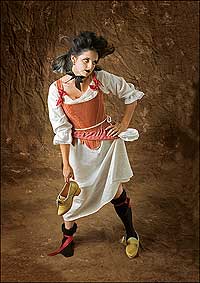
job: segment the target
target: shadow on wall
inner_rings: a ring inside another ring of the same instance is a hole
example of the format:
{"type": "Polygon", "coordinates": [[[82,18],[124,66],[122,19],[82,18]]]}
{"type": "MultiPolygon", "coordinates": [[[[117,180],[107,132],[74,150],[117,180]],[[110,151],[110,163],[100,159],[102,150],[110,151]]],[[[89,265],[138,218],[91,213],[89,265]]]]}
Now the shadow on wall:
{"type": "Polygon", "coordinates": [[[175,141],[176,139],[176,145],[178,142],[179,146],[179,150],[182,154],[184,158],[189,159],[187,158],[194,159],[198,151],[199,141],[199,82],[197,83],[193,83],[194,99],[192,111],[191,116],[191,121],[187,130],[188,131],[186,131],[180,127],[174,127],[172,130],[172,134],[175,141]]]}
{"type": "MultiPolygon", "coordinates": [[[[199,143],[199,82],[194,82],[192,86],[192,90],[194,94],[193,101],[189,101],[191,108],[191,113],[187,113],[189,118],[187,121],[187,125],[182,125],[183,121],[180,121],[179,118],[180,113],[178,113],[179,109],[177,107],[177,113],[175,110],[174,113],[176,115],[168,116],[163,112],[163,117],[165,120],[165,127],[161,128],[158,132],[158,138],[164,146],[170,150],[176,150],[181,153],[184,159],[195,159],[196,155],[198,155],[199,143]]],[[[187,115],[182,111],[181,116],[187,115]]],[[[184,108],[184,105],[181,105],[182,109],[184,108]]]]}

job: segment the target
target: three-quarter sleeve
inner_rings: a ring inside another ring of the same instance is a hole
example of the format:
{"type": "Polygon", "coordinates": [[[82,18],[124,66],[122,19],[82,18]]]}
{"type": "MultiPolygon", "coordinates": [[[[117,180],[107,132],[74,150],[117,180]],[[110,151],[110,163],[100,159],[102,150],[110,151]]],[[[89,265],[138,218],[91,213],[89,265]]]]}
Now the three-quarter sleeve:
{"type": "Polygon", "coordinates": [[[56,106],[59,96],[57,88],[54,84],[51,84],[49,88],[48,99],[48,105],[49,117],[53,130],[55,134],[53,141],[54,146],[55,145],[60,144],[71,144],[72,142],[72,125],[68,120],[68,119],[63,110],[61,105],[56,106]]]}
{"type": "Polygon", "coordinates": [[[144,93],[136,89],[134,85],[131,83],[126,82],[124,78],[116,76],[116,75],[110,73],[103,70],[98,72],[99,74],[99,78],[103,85],[103,90],[107,93],[113,93],[111,94],[116,95],[121,99],[123,99],[125,104],[130,104],[137,100],[141,99],[144,95],[144,93]]]}

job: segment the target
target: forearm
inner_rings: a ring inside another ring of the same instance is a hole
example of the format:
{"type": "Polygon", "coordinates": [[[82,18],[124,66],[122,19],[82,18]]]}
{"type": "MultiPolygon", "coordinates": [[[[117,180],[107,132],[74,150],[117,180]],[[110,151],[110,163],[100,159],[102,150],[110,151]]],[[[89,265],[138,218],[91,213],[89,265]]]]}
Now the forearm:
{"type": "Polygon", "coordinates": [[[130,123],[134,112],[137,105],[137,101],[134,102],[130,104],[128,104],[125,106],[125,110],[124,115],[121,122],[125,127],[128,127],[130,123]]]}
{"type": "Polygon", "coordinates": [[[70,144],[60,144],[60,148],[63,162],[63,166],[66,167],[64,166],[69,166],[69,156],[70,148],[70,144]]]}
{"type": "Polygon", "coordinates": [[[116,136],[120,134],[121,132],[126,131],[129,125],[136,107],[137,105],[137,101],[134,102],[125,106],[125,110],[124,115],[120,123],[118,123],[109,126],[105,129],[108,130],[107,136],[116,136]]]}

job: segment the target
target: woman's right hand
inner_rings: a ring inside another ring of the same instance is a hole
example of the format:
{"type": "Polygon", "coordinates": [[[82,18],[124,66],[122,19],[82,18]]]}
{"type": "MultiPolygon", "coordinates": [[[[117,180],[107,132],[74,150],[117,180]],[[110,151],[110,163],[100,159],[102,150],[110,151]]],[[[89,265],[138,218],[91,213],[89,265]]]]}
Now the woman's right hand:
{"type": "Polygon", "coordinates": [[[63,174],[65,182],[69,183],[70,179],[70,178],[74,179],[74,175],[72,167],[70,165],[66,165],[64,166],[63,167],[63,174]]]}

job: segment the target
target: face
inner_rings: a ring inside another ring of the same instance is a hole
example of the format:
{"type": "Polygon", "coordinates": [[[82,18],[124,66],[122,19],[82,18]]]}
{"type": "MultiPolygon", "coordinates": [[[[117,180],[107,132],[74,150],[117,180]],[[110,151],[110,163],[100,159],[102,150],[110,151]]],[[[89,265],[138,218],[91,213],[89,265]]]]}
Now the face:
{"type": "Polygon", "coordinates": [[[98,61],[98,54],[96,51],[90,50],[88,50],[84,52],[78,56],[76,56],[72,55],[71,58],[73,64],[72,71],[73,71],[75,75],[81,75],[87,77],[92,73],[98,61]]]}

